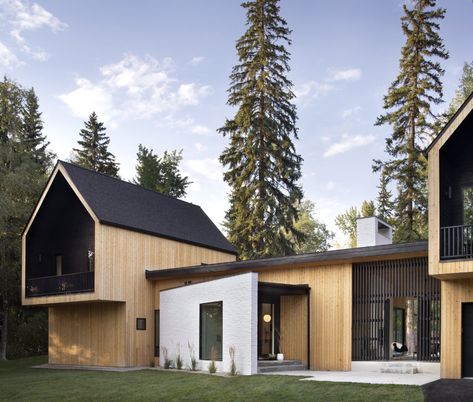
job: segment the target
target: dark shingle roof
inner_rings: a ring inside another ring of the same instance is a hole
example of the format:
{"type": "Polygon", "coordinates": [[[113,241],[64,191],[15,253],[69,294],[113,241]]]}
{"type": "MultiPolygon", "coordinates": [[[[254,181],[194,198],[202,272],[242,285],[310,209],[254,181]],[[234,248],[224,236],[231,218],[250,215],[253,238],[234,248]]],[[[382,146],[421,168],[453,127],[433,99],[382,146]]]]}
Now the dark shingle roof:
{"type": "Polygon", "coordinates": [[[102,223],[160,236],[235,254],[236,250],[199,206],[146,189],[140,186],[101,174],[63,161],[59,161],[87,203],[102,223]]]}
{"type": "Polygon", "coordinates": [[[234,261],[219,263],[184,267],[161,269],[147,269],[145,274],[147,279],[164,279],[183,276],[222,273],[229,271],[233,271],[253,269],[272,269],[290,264],[294,266],[310,263],[325,263],[329,264],[335,261],[343,261],[351,263],[389,259],[394,256],[397,258],[407,258],[404,256],[427,256],[428,250],[428,245],[427,241],[418,241],[418,242],[395,244],[361,247],[357,248],[343,249],[279,257],[262,258],[254,260],[234,261]]]}

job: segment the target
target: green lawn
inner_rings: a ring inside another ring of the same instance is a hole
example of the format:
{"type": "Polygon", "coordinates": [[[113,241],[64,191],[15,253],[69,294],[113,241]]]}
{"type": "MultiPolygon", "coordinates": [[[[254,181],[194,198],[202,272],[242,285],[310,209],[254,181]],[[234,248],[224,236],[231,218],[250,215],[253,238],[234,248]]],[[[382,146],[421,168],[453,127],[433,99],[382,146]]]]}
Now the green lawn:
{"type": "Polygon", "coordinates": [[[120,400],[133,401],[175,401],[182,400],[207,401],[335,401],[423,401],[421,388],[414,386],[374,385],[301,381],[297,377],[281,376],[222,377],[199,374],[146,370],[134,372],[106,372],[71,370],[32,369],[30,366],[47,362],[44,356],[0,363],[0,401],[116,401],[120,400]]]}

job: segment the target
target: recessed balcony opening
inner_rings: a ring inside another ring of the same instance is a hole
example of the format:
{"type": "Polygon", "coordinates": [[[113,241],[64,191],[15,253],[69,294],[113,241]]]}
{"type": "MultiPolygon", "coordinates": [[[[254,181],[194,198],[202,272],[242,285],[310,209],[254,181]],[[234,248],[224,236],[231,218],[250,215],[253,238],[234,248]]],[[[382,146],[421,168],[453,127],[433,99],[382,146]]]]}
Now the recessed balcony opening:
{"type": "Polygon", "coordinates": [[[439,156],[440,174],[439,204],[440,222],[440,259],[444,260],[459,259],[473,259],[473,157],[473,144],[470,139],[473,131],[473,117],[469,116],[462,123],[455,133],[440,150],[439,156]]]}
{"type": "Polygon", "coordinates": [[[58,172],[26,236],[26,290],[26,297],[45,296],[94,291],[95,252],[94,235],[94,221],[60,172],[58,172]]]}

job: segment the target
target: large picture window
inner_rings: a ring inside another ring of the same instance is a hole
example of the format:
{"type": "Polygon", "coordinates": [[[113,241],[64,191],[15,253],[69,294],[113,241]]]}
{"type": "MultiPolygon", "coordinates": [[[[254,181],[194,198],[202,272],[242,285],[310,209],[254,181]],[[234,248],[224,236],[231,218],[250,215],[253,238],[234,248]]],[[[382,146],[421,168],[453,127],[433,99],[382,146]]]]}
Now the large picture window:
{"type": "Polygon", "coordinates": [[[200,340],[199,355],[200,360],[215,360],[222,361],[222,339],[223,317],[223,301],[215,302],[200,304],[200,340]]]}

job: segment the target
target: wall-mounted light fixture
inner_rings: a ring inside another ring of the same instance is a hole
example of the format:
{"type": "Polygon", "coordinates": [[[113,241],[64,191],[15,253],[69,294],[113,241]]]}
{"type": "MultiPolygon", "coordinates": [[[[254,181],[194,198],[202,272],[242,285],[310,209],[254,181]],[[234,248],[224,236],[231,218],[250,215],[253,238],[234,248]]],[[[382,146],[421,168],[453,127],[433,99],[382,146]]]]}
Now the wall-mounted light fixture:
{"type": "Polygon", "coordinates": [[[267,323],[271,322],[272,317],[271,316],[270,314],[264,314],[263,319],[263,321],[267,323]]]}

